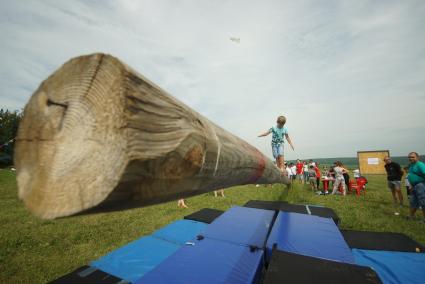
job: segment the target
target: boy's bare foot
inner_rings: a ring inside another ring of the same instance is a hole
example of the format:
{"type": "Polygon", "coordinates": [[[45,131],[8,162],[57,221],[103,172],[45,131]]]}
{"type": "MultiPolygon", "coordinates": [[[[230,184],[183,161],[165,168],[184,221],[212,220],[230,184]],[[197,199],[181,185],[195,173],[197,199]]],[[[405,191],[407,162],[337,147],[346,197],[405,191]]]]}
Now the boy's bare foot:
{"type": "Polygon", "coordinates": [[[185,203],[184,199],[180,199],[179,201],[178,199],[178,207],[188,208],[188,207],[185,203]]]}

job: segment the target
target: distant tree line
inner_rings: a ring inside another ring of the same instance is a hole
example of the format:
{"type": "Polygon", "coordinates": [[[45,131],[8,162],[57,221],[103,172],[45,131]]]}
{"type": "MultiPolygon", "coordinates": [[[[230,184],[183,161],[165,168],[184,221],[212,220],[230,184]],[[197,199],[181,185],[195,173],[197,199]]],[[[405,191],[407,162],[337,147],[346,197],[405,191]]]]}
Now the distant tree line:
{"type": "Polygon", "coordinates": [[[22,111],[12,111],[0,109],[0,166],[4,167],[12,165],[13,161],[14,140],[17,134],[18,127],[22,117],[22,111]]]}

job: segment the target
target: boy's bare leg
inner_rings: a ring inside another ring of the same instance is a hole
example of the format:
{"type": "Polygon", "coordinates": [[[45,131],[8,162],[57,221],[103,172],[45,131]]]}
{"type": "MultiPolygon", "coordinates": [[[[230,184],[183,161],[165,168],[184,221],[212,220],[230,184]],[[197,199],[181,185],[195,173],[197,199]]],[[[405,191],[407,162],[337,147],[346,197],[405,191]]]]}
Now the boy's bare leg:
{"type": "Polygon", "coordinates": [[[188,208],[189,207],[185,204],[185,200],[183,199],[179,199],[178,202],[178,207],[188,208]]]}
{"type": "Polygon", "coordinates": [[[404,202],[402,192],[400,188],[398,189],[396,189],[396,193],[398,197],[400,205],[403,205],[403,200],[404,202]]]}
{"type": "Polygon", "coordinates": [[[277,165],[280,170],[282,174],[286,176],[287,174],[286,170],[284,168],[284,156],[281,155],[277,157],[276,162],[277,160],[277,165]]]}
{"type": "Polygon", "coordinates": [[[393,188],[392,187],[391,191],[393,199],[394,204],[397,204],[396,190],[393,188]]]}

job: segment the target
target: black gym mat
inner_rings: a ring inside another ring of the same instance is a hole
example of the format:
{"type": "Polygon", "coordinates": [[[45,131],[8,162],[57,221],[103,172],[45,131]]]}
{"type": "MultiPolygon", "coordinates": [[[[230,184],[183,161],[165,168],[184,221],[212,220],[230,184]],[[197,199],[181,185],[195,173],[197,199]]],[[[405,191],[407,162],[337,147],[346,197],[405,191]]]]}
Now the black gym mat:
{"type": "Polygon", "coordinates": [[[205,208],[198,211],[184,217],[184,219],[192,220],[196,221],[210,224],[211,223],[218,217],[225,212],[223,211],[215,209],[205,208]]]}
{"type": "Polygon", "coordinates": [[[97,269],[93,267],[87,266],[83,266],[53,281],[49,282],[51,284],[72,284],[76,283],[81,284],[130,284],[126,281],[97,269]]]}
{"type": "Polygon", "coordinates": [[[280,211],[296,213],[305,214],[309,214],[307,209],[305,205],[292,204],[286,203],[288,204],[284,204],[280,207],[280,211]]]}
{"type": "Polygon", "coordinates": [[[272,256],[268,268],[264,276],[264,284],[290,283],[295,284],[308,284],[313,283],[318,284],[322,284],[340,283],[349,284],[368,283],[373,284],[382,283],[375,271],[368,267],[333,261],[280,251],[273,249],[272,256]]]}
{"type": "Polygon", "coordinates": [[[425,247],[415,241],[404,234],[400,233],[382,232],[359,231],[347,230],[340,230],[349,247],[354,248],[370,250],[400,251],[401,252],[425,252],[425,247]]]}
{"type": "Polygon", "coordinates": [[[307,205],[291,204],[284,201],[274,201],[254,200],[250,200],[243,206],[246,207],[261,209],[272,210],[305,214],[315,215],[316,216],[328,218],[332,218],[338,226],[340,222],[340,219],[333,209],[325,207],[314,206],[312,205],[307,205]]]}
{"type": "Polygon", "coordinates": [[[283,201],[274,201],[256,200],[250,200],[243,206],[246,207],[260,209],[269,210],[273,210],[277,211],[280,210],[281,206],[285,204],[287,204],[287,202],[283,201]]]}

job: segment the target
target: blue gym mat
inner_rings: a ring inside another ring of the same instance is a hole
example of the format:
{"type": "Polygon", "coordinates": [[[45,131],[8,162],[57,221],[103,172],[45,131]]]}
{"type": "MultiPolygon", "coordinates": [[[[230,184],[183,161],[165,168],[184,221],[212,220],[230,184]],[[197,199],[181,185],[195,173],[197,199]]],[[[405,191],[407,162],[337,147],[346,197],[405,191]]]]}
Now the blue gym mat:
{"type": "Polygon", "coordinates": [[[154,237],[174,243],[181,245],[184,245],[186,242],[195,240],[197,235],[204,229],[208,226],[208,224],[191,220],[178,220],[154,232],[152,235],[154,237]]]}
{"type": "Polygon", "coordinates": [[[383,283],[387,284],[404,283],[420,284],[425,283],[425,253],[420,253],[385,251],[364,250],[358,249],[353,249],[352,251],[357,264],[372,267],[377,272],[383,283]]]}
{"type": "Polygon", "coordinates": [[[120,248],[91,263],[91,266],[95,267],[103,271],[131,282],[135,281],[147,272],[151,270],[175,252],[188,241],[193,241],[199,233],[207,224],[190,220],[178,220],[156,231],[151,236],[143,237],[120,248]]]}
{"type": "Polygon", "coordinates": [[[331,218],[326,218],[310,215],[301,214],[297,213],[279,212],[267,242],[266,259],[270,259],[274,244],[278,250],[309,256],[353,264],[355,263],[352,253],[335,223],[331,218]]]}
{"type": "Polygon", "coordinates": [[[202,235],[207,238],[229,242],[234,244],[255,246],[259,248],[263,248],[274,216],[274,211],[242,207],[235,206],[230,209],[217,218],[200,233],[202,235]]]}
{"type": "Polygon", "coordinates": [[[141,238],[115,250],[90,264],[90,265],[108,273],[128,281],[133,282],[155,267],[166,259],[180,248],[179,245],[148,236],[141,238]]]}
{"type": "Polygon", "coordinates": [[[255,250],[251,252],[249,247],[237,245],[211,239],[204,239],[199,241],[195,241],[193,245],[188,245],[184,246],[154,269],[146,274],[136,282],[138,284],[151,283],[160,284],[186,284],[190,283],[215,284],[224,283],[241,284],[254,283],[258,278],[263,266],[263,250],[255,250]]]}

